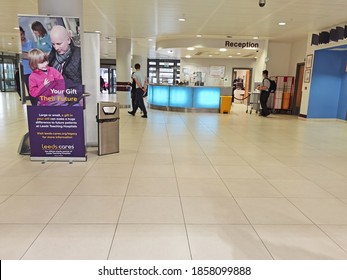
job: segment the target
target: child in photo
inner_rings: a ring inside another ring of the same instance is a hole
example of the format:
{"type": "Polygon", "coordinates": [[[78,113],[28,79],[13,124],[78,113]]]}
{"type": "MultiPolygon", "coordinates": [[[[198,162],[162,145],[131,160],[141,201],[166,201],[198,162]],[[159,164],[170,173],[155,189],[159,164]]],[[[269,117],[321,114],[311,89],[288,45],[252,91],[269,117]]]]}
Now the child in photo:
{"type": "Polygon", "coordinates": [[[28,54],[29,66],[33,71],[29,77],[29,94],[33,97],[37,97],[39,101],[38,104],[40,106],[52,106],[63,105],[65,102],[65,83],[62,74],[53,67],[48,66],[48,58],[46,54],[39,49],[35,48],[30,50],[28,54]]]}

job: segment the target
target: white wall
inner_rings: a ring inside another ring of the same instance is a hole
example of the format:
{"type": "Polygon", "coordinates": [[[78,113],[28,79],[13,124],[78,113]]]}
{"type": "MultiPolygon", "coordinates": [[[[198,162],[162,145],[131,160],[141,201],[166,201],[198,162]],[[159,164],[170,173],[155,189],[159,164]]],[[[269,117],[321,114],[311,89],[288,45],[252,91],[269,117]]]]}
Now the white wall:
{"type": "Polygon", "coordinates": [[[289,68],[291,56],[291,44],[289,43],[283,43],[269,42],[268,51],[268,59],[269,59],[266,65],[269,72],[269,76],[288,76],[289,74],[289,68]]]}
{"type": "Polygon", "coordinates": [[[225,66],[225,77],[228,81],[223,85],[227,86],[231,86],[232,80],[232,68],[252,68],[252,80],[251,85],[255,84],[254,83],[254,77],[256,61],[255,59],[223,59],[203,58],[199,59],[191,58],[190,59],[182,58],[180,67],[181,71],[181,79],[183,79],[183,68],[196,69],[201,67],[220,66],[225,66]]]}
{"type": "Polygon", "coordinates": [[[305,39],[292,43],[290,60],[289,71],[289,75],[295,77],[296,73],[297,64],[300,63],[304,63],[306,55],[307,39],[306,37],[305,39]]]}

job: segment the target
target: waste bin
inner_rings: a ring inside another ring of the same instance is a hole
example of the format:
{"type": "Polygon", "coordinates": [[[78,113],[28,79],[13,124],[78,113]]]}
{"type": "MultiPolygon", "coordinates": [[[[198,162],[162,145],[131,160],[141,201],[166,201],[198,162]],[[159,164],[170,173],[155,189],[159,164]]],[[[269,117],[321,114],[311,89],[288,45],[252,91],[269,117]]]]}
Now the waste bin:
{"type": "Polygon", "coordinates": [[[231,109],[232,100],[232,96],[221,96],[220,99],[221,97],[220,104],[220,113],[229,114],[231,109]]]}
{"type": "Polygon", "coordinates": [[[98,124],[98,154],[102,155],[114,153],[118,153],[119,151],[119,102],[98,102],[97,105],[97,113],[96,120],[98,124]]]}

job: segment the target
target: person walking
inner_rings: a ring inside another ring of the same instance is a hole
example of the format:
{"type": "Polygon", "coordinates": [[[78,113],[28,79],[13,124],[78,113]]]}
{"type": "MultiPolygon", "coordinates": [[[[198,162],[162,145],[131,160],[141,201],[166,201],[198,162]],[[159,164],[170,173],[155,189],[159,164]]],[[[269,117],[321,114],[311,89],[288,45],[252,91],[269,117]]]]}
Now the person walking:
{"type": "Polygon", "coordinates": [[[136,92],[135,90],[136,101],[132,111],[128,111],[128,113],[134,116],[135,116],[137,109],[139,108],[141,109],[143,113],[142,118],[147,118],[147,112],[146,108],[144,104],[143,96],[147,91],[147,81],[145,77],[141,71],[141,67],[139,63],[135,64],[135,72],[132,76],[136,84],[136,92]]]}
{"type": "Polygon", "coordinates": [[[127,83],[131,86],[131,96],[132,106],[132,110],[134,110],[136,102],[136,84],[135,80],[133,76],[135,72],[133,72],[131,78],[131,82],[127,83]]]}
{"type": "Polygon", "coordinates": [[[257,89],[261,91],[260,96],[260,102],[262,109],[259,115],[262,116],[267,117],[270,113],[267,106],[267,102],[269,97],[270,91],[269,91],[271,83],[269,78],[268,77],[268,72],[269,71],[265,70],[261,73],[263,74],[263,79],[262,84],[257,87],[257,89]]]}

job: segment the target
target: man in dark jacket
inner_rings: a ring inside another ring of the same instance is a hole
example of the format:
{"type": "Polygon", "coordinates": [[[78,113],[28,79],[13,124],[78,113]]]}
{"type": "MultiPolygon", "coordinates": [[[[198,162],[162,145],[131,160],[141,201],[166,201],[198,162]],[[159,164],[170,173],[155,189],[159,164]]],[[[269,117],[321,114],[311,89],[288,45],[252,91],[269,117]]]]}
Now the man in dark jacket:
{"type": "MultiPolygon", "coordinates": [[[[78,100],[80,100],[82,96],[81,88],[82,86],[81,54],[80,48],[75,46],[68,31],[63,26],[57,25],[52,28],[50,35],[52,44],[52,49],[49,55],[49,65],[57,69],[63,75],[67,89],[75,89],[79,92],[78,96],[78,100]]],[[[69,102],[70,105],[73,105],[77,102],[69,102]]]]}

